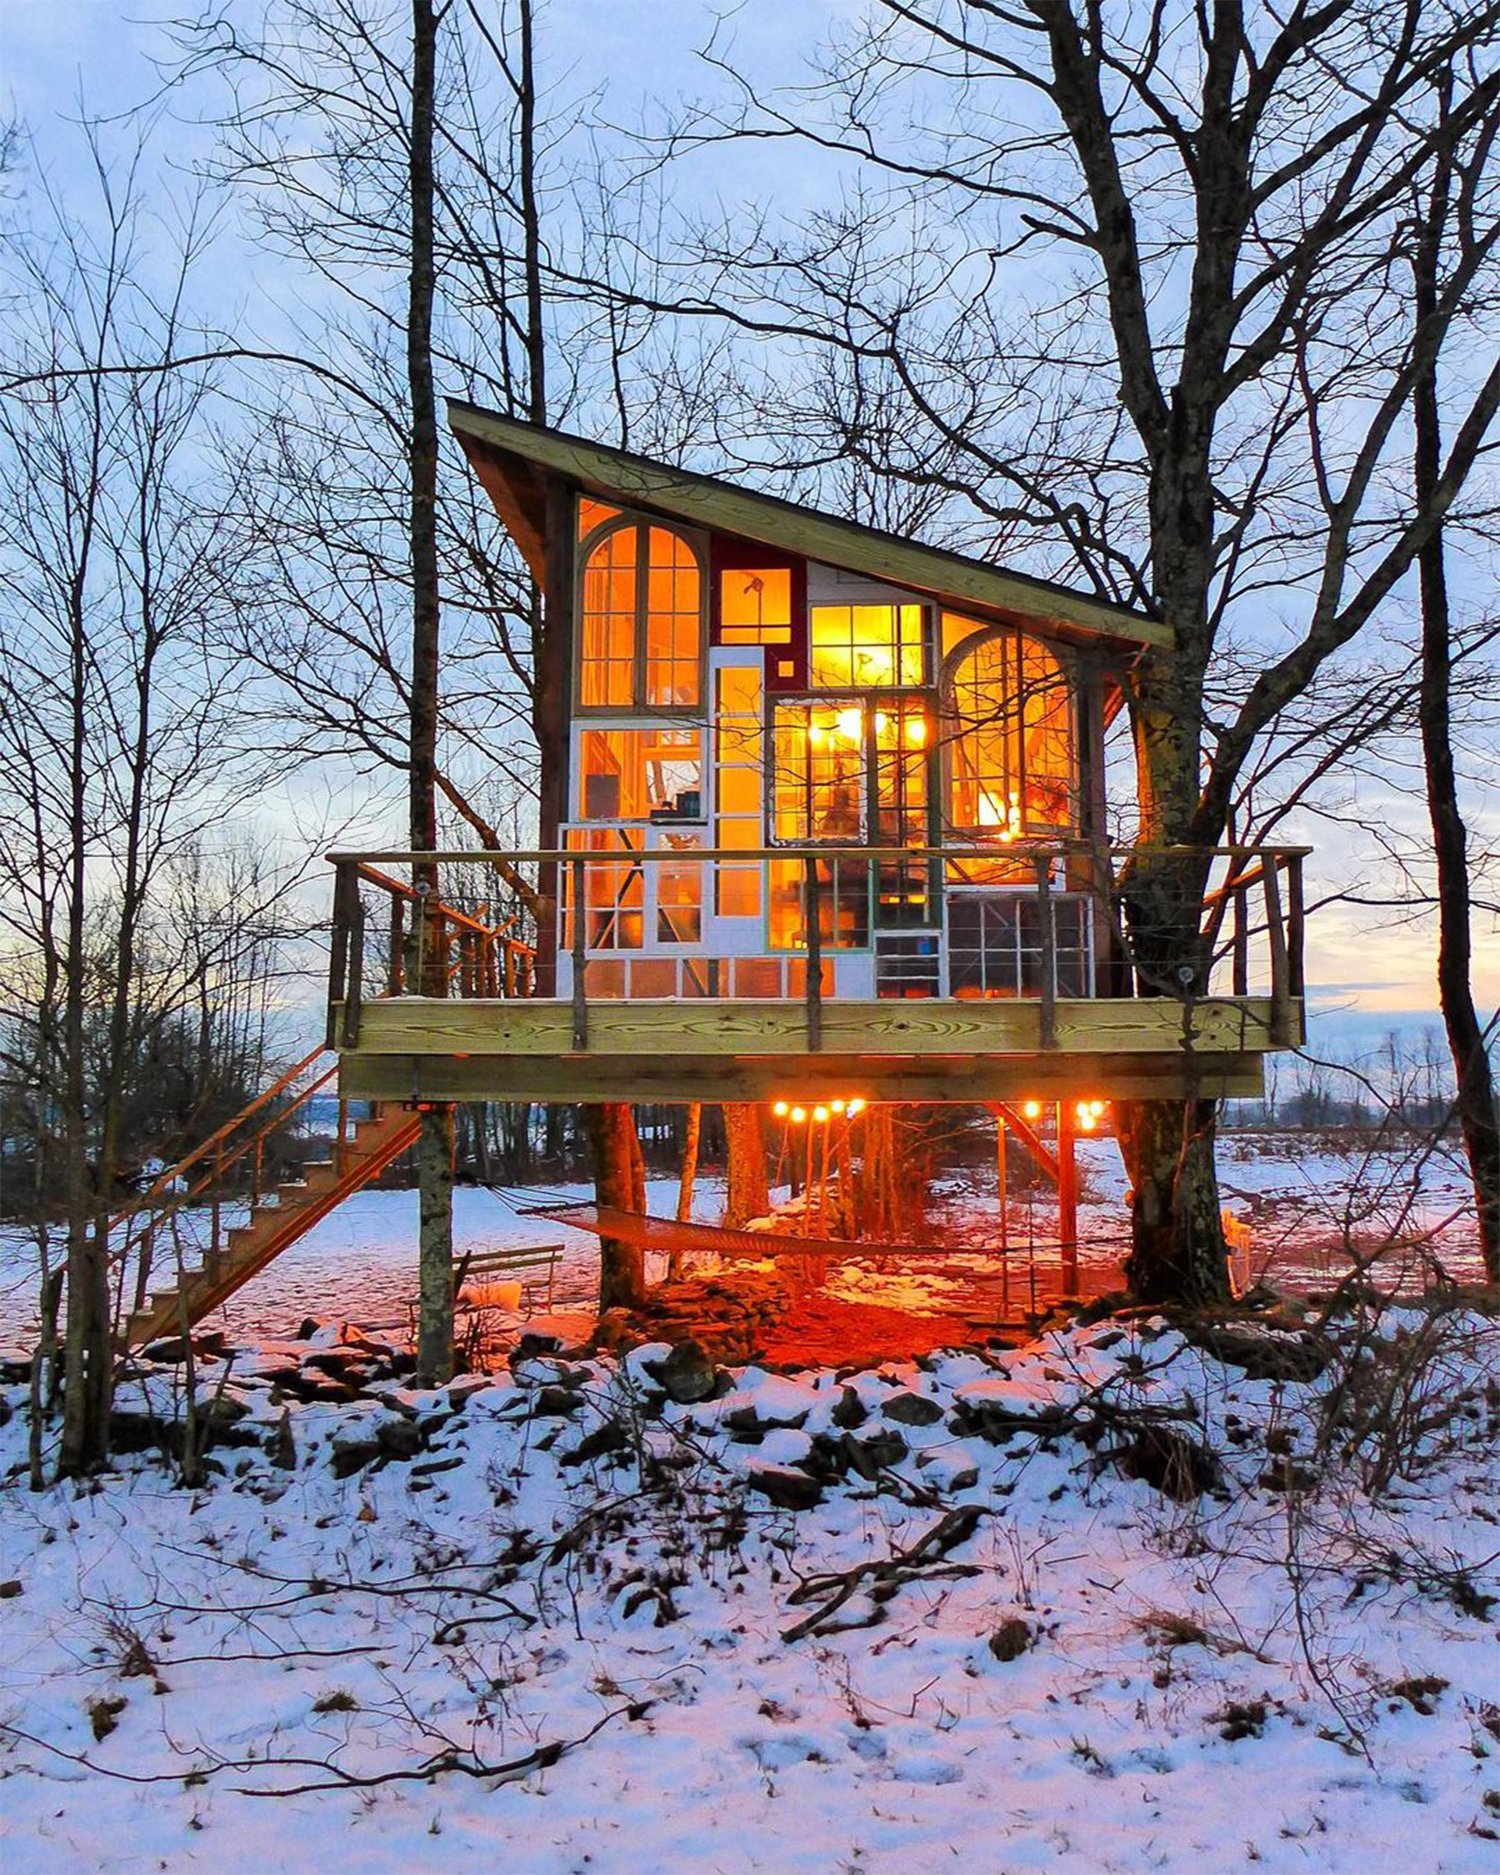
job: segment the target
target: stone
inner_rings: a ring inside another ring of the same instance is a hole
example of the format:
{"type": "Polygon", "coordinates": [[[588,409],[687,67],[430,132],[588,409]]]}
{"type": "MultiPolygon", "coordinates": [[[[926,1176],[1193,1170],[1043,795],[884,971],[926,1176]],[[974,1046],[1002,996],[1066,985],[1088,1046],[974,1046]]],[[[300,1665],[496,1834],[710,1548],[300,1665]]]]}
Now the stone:
{"type": "Polygon", "coordinates": [[[925,1427],[936,1423],[944,1417],[944,1408],[933,1399],[910,1391],[902,1391],[881,1401],[880,1410],[884,1417],[910,1427],[925,1427]]]}
{"type": "Polygon", "coordinates": [[[309,1316],[304,1318],[293,1339],[309,1341],[321,1331],[322,1325],[317,1319],[309,1316]]]}
{"type": "Polygon", "coordinates": [[[410,1459],[424,1448],[424,1440],[418,1425],[410,1419],[397,1415],[376,1421],[375,1436],[380,1449],[389,1457],[400,1460],[410,1459]]]}
{"type": "Polygon", "coordinates": [[[909,1447],[900,1433],[888,1428],[879,1428],[860,1436],[846,1431],[841,1442],[842,1450],[848,1466],[869,1482],[877,1479],[882,1471],[898,1463],[908,1455],[909,1447]]]}
{"type": "Polygon", "coordinates": [[[538,1388],[532,1407],[533,1415],[539,1417],[570,1417],[582,1410],[584,1402],[577,1392],[565,1386],[554,1384],[549,1384],[538,1388]]]}
{"type": "Polygon", "coordinates": [[[201,1419],[212,1428],[219,1430],[235,1424],[247,1416],[250,1410],[248,1403],[231,1392],[213,1393],[206,1399],[199,1399],[198,1408],[201,1419]]]}
{"type": "Polygon", "coordinates": [[[266,1447],[269,1461],[275,1467],[289,1471],[295,1470],[297,1459],[291,1416],[289,1410],[284,1408],[277,1428],[268,1438],[266,1447]]]}
{"type": "Polygon", "coordinates": [[[647,1370],[675,1403],[686,1405],[701,1403],[714,1397],[718,1384],[718,1370],[699,1341],[689,1338],[674,1345],[662,1361],[650,1363],[647,1370]]]}
{"type": "Polygon", "coordinates": [[[1223,1468],[1215,1454],[1207,1447],[1165,1426],[1142,1426],[1128,1445],[1111,1455],[1123,1475],[1144,1481],[1178,1502],[1187,1502],[1223,1484],[1223,1468]]]}
{"type": "Polygon", "coordinates": [[[470,1374],[455,1379],[447,1385],[446,1392],[450,1406],[455,1410],[464,1410],[472,1396],[487,1389],[492,1383],[488,1375],[470,1374]]]}
{"type": "Polygon", "coordinates": [[[19,1579],[12,1578],[0,1582],[0,1600],[13,1599],[23,1594],[23,1585],[19,1579]]]}
{"type": "Polygon", "coordinates": [[[747,1473],[748,1488],[769,1500],[777,1508],[793,1511],[810,1510],[822,1501],[823,1489],[817,1480],[804,1471],[778,1466],[752,1466],[747,1473]]]}
{"type": "Polygon", "coordinates": [[[868,1417],[868,1411],[864,1405],[857,1390],[851,1386],[846,1385],[842,1388],[840,1398],[832,1413],[832,1423],[842,1429],[853,1429],[863,1424],[868,1417]]]}
{"type": "Polygon", "coordinates": [[[331,1464],[336,1477],[345,1479],[381,1457],[381,1447],[377,1438],[361,1431],[341,1434],[333,1439],[331,1449],[331,1464]]]}
{"type": "Polygon", "coordinates": [[[1240,1324],[1199,1322],[1181,1324],[1189,1340],[1217,1358],[1242,1369],[1248,1379],[1306,1382],[1320,1377],[1332,1357],[1332,1348],[1323,1338],[1296,1325],[1285,1326],[1271,1321],[1240,1324]]]}
{"type": "Polygon", "coordinates": [[[563,1339],[557,1334],[527,1330],[520,1335],[512,1356],[512,1363],[559,1353],[563,1346],[563,1339]]]}
{"type": "Polygon", "coordinates": [[[1010,1617],[1001,1623],[991,1634],[988,1641],[989,1650],[995,1659],[1002,1662],[1010,1662],[1020,1657],[1034,1645],[1035,1635],[1029,1623],[1019,1617],[1010,1617]]]}
{"type": "Polygon", "coordinates": [[[575,1447],[559,1455],[559,1465],[573,1466],[596,1458],[626,1450],[630,1442],[625,1427],[615,1420],[609,1419],[583,1437],[575,1447]]]}

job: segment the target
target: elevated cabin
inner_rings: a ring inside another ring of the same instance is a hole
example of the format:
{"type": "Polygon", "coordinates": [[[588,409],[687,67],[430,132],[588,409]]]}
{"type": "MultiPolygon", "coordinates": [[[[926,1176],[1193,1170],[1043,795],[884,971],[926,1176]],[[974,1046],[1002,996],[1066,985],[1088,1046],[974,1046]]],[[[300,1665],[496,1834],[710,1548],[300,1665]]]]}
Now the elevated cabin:
{"type": "Polygon", "coordinates": [[[1161,621],[1055,585],[554,431],[454,403],[449,422],[542,589],[550,628],[537,678],[548,742],[536,851],[442,855],[440,901],[413,891],[410,853],[339,855],[330,1026],[348,1096],[397,1099],[725,1100],[828,1093],[910,1101],[1260,1093],[1263,1055],[1302,1036],[1300,851],[1227,849],[1214,853],[1201,982],[1152,983],[1133,960],[1108,833],[1104,738],[1132,658],[1172,648],[1161,621]],[[449,998],[415,996],[412,951],[439,946],[447,963],[449,998]]]}

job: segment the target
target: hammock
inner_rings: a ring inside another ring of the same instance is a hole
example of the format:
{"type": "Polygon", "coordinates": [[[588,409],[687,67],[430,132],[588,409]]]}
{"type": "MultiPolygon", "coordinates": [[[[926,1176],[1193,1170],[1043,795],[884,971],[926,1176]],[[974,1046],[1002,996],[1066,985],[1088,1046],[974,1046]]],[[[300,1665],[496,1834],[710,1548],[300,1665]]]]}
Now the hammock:
{"type": "Polygon", "coordinates": [[[601,1237],[608,1237],[661,1252],[694,1251],[748,1255],[758,1258],[815,1254],[845,1256],[951,1256],[956,1253],[948,1246],[879,1243],[786,1235],[681,1222],[590,1203],[571,1203],[516,1207],[521,1215],[540,1217],[601,1237]]]}

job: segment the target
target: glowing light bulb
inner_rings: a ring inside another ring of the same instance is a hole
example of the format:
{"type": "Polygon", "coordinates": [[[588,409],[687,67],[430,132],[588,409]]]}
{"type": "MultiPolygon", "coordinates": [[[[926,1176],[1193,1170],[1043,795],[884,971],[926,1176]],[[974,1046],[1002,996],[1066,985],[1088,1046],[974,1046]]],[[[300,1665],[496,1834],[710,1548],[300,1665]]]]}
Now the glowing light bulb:
{"type": "Polygon", "coordinates": [[[826,1123],[829,1118],[829,1110],[827,1106],[819,1105],[813,1109],[813,1118],[816,1123],[826,1123]]]}
{"type": "Polygon", "coordinates": [[[1035,1100],[1029,1100],[1024,1103],[1022,1110],[1025,1117],[1032,1120],[1040,1118],[1042,1110],[1041,1103],[1035,1100]]]}
{"type": "Polygon", "coordinates": [[[831,1103],[832,1112],[837,1115],[841,1115],[845,1112],[846,1106],[846,1102],[838,1098],[831,1103]]]}
{"type": "Polygon", "coordinates": [[[776,1117],[786,1117],[789,1112],[789,1104],[783,1100],[778,1100],[773,1107],[773,1112],[776,1117]]]}
{"type": "Polygon", "coordinates": [[[924,746],[927,738],[927,725],[925,719],[919,716],[908,717],[906,724],[906,739],[909,745],[916,747],[924,746]]]}
{"type": "Polygon", "coordinates": [[[877,712],[874,719],[874,724],[877,735],[883,735],[889,725],[889,717],[883,712],[877,712]]]}
{"type": "Polygon", "coordinates": [[[806,1110],[799,1106],[795,1106],[791,1109],[790,1116],[791,1121],[795,1124],[801,1124],[805,1122],[807,1117],[806,1110]]]}
{"type": "Polygon", "coordinates": [[[835,726],[839,735],[850,741],[860,741],[863,728],[863,713],[857,706],[839,710],[835,720],[835,726]]]}
{"type": "Polygon", "coordinates": [[[856,1097],[850,1100],[847,1105],[847,1110],[851,1118],[864,1110],[867,1104],[863,1098],[856,1097]]]}

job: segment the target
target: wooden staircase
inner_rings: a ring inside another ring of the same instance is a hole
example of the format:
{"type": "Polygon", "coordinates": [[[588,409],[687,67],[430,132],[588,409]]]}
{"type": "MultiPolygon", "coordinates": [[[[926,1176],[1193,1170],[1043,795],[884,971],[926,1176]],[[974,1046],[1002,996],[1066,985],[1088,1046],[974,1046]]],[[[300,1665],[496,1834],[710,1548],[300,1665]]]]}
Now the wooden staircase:
{"type": "Polygon", "coordinates": [[[302,1166],[300,1176],[262,1192],[260,1172],[266,1141],[290,1116],[336,1079],[337,1064],[319,1068],[321,1049],[305,1058],[195,1151],[156,1180],[131,1210],[115,1221],[123,1244],[116,1258],[122,1327],[117,1338],[123,1349],[135,1348],[198,1323],[351,1195],[377,1177],[418,1138],[421,1114],[397,1104],[371,1105],[370,1116],[348,1127],[342,1106],[331,1158],[302,1166]],[[192,1267],[179,1267],[177,1216],[195,1206],[213,1218],[209,1245],[192,1267]],[[247,1220],[221,1233],[218,1214],[223,1203],[235,1202],[230,1174],[249,1179],[247,1220]],[[167,1238],[174,1244],[173,1265],[161,1264],[162,1274],[173,1277],[168,1286],[146,1294],[158,1240],[167,1238]],[[135,1270],[135,1306],[126,1317],[123,1302],[129,1264],[135,1270]]]}

